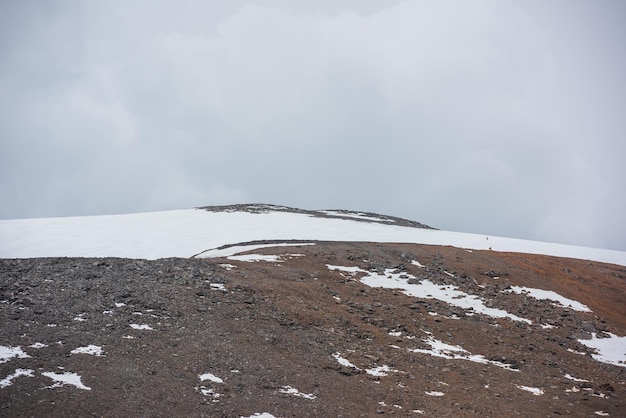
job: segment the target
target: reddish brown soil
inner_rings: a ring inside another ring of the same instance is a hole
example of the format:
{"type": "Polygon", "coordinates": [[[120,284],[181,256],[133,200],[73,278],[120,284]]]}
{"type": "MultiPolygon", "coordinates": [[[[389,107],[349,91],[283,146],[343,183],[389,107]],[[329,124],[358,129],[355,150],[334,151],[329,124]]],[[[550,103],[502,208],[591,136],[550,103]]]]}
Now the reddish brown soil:
{"type": "Polygon", "coordinates": [[[33,377],[20,377],[0,390],[0,416],[132,416],[161,417],[182,416],[237,417],[267,412],[277,417],[322,416],[526,416],[597,416],[597,410],[616,418],[626,412],[626,367],[597,362],[577,339],[590,337],[589,329],[626,336],[626,267],[551,257],[419,245],[359,243],[318,243],[312,246],[267,248],[253,253],[306,255],[285,258],[285,262],[249,262],[220,259],[197,260],[173,259],[150,261],[115,259],[66,259],[0,260],[0,346],[21,347],[31,358],[13,358],[0,365],[0,380],[21,368],[33,370],[33,377]],[[354,276],[327,269],[326,264],[360,267],[365,270],[393,268],[480,296],[494,306],[533,321],[533,325],[471,313],[436,300],[410,297],[397,290],[367,287],[354,276]],[[460,359],[454,360],[408,351],[430,347],[423,341],[429,334],[436,339],[512,366],[515,370],[460,359]],[[592,313],[580,312],[504,291],[510,284],[551,290],[590,306],[592,313]],[[47,390],[52,381],[41,372],[78,372],[89,391],[69,385],[47,390]],[[103,347],[104,357],[70,353],[73,349],[91,344],[103,347]],[[364,370],[385,365],[394,370],[385,376],[370,375],[364,370]],[[309,399],[280,392],[288,385],[315,399],[309,399]],[[199,380],[204,372],[223,378],[223,384],[199,380]],[[517,386],[540,388],[545,393],[537,396],[517,386]],[[357,368],[340,365],[335,354],[352,362],[357,368]],[[132,323],[150,325],[154,330],[133,330],[132,323]],[[226,293],[208,283],[224,283],[226,293]],[[38,349],[27,347],[37,342],[49,345],[38,349]],[[577,382],[564,377],[568,374],[588,382],[577,382]],[[410,264],[415,257],[425,268],[410,264]],[[430,396],[426,392],[442,392],[443,396],[430,396]],[[210,389],[221,396],[202,394],[210,389]],[[228,271],[224,263],[236,266],[228,271]],[[539,324],[553,324],[549,330],[539,324]]]}

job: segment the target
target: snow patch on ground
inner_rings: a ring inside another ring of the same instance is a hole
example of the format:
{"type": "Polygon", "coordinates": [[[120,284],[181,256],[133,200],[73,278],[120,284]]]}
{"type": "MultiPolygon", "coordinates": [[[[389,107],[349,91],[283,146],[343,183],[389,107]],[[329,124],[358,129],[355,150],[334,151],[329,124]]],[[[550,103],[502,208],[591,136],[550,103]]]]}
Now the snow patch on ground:
{"type": "Polygon", "coordinates": [[[457,307],[464,309],[471,309],[474,313],[479,313],[498,318],[502,318],[507,317],[513,320],[525,322],[530,324],[532,321],[517,316],[500,309],[487,307],[479,297],[462,292],[456,287],[452,285],[442,285],[436,284],[427,279],[423,279],[417,283],[413,284],[407,283],[411,279],[415,279],[415,276],[408,274],[404,272],[398,273],[393,269],[386,269],[384,274],[366,271],[357,267],[345,267],[341,266],[327,265],[330,270],[337,270],[353,274],[360,273],[365,274],[359,281],[371,287],[378,287],[402,290],[406,295],[426,299],[436,299],[457,307]]]}
{"type": "Polygon", "coordinates": [[[71,351],[71,354],[85,354],[97,356],[104,356],[102,347],[94,345],[87,345],[89,346],[79,347],[71,351]]]}
{"type": "MultiPolygon", "coordinates": [[[[203,396],[207,397],[209,396],[213,398],[212,401],[216,403],[219,402],[219,398],[221,394],[216,392],[213,388],[209,388],[203,385],[200,386],[195,389],[203,395],[203,396]]],[[[198,376],[201,382],[208,381],[219,384],[223,384],[225,382],[220,378],[211,373],[205,373],[198,376]]]]}
{"type": "Polygon", "coordinates": [[[237,267],[234,265],[226,263],[221,263],[223,264],[219,264],[219,266],[229,271],[237,267]]]}
{"type": "Polygon", "coordinates": [[[0,346],[0,364],[5,363],[9,361],[14,357],[19,358],[30,358],[30,356],[23,351],[19,346],[15,347],[5,346],[0,346]]]}
{"type": "Polygon", "coordinates": [[[255,262],[261,261],[270,262],[283,262],[281,255],[272,255],[250,254],[245,255],[235,255],[227,257],[230,260],[236,261],[255,262]]]}
{"type": "Polygon", "coordinates": [[[431,396],[440,397],[445,395],[445,393],[436,391],[426,391],[425,394],[431,396]]]}
{"type": "Polygon", "coordinates": [[[74,373],[68,372],[61,374],[50,372],[44,372],[41,374],[51,379],[55,382],[53,385],[46,387],[46,389],[50,389],[60,387],[64,385],[72,385],[80,389],[87,390],[91,390],[91,388],[86,386],[82,383],[81,378],[78,374],[74,373]]]}
{"type": "Polygon", "coordinates": [[[541,289],[516,286],[510,286],[512,287],[506,291],[518,294],[525,294],[539,300],[548,300],[555,301],[560,306],[570,308],[577,311],[586,312],[591,312],[591,310],[585,305],[577,301],[566,298],[555,292],[541,289]]]}
{"type": "Polygon", "coordinates": [[[360,370],[359,368],[346,359],[341,356],[340,353],[334,353],[333,356],[341,365],[345,367],[354,368],[360,370]]]}
{"type": "Polygon", "coordinates": [[[200,386],[195,389],[198,391],[204,396],[206,397],[210,396],[214,399],[212,401],[216,403],[219,402],[219,398],[221,394],[216,392],[215,390],[211,388],[207,388],[206,386],[200,386]]]}
{"type": "Polygon", "coordinates": [[[87,313],[82,313],[72,319],[75,321],[82,322],[86,321],[88,320],[84,317],[86,314],[87,313]]]}
{"type": "Polygon", "coordinates": [[[597,338],[597,333],[592,333],[592,339],[587,340],[579,339],[578,341],[588,347],[596,350],[596,354],[592,354],[593,358],[598,361],[623,367],[626,367],[626,337],[622,337],[609,333],[610,337],[606,338],[597,338]]]}
{"type": "MultiPolygon", "coordinates": [[[[130,327],[136,330],[154,330],[153,328],[148,325],[144,324],[130,324],[130,327]]],[[[140,312],[139,314],[141,314],[140,312]]]]}
{"type": "Polygon", "coordinates": [[[387,365],[381,365],[383,366],[379,366],[365,370],[367,374],[369,374],[375,376],[380,376],[378,377],[386,376],[391,372],[399,372],[398,370],[392,369],[387,365]]]}
{"type": "MultiPolygon", "coordinates": [[[[277,247],[298,246],[315,245],[315,243],[273,243],[271,244],[260,244],[240,245],[236,245],[221,249],[213,249],[205,251],[195,256],[199,258],[208,258],[229,257],[244,252],[260,249],[277,247]]],[[[222,266],[230,266],[230,268],[236,267],[228,264],[227,264],[222,264],[222,266]]]]}
{"type": "Polygon", "coordinates": [[[290,386],[285,386],[278,390],[281,394],[282,393],[295,396],[300,397],[307,399],[312,400],[316,399],[316,396],[313,394],[309,394],[303,393],[294,388],[290,386]]]}
{"type": "Polygon", "coordinates": [[[211,381],[215,383],[224,383],[223,379],[220,378],[210,373],[206,373],[199,375],[200,382],[205,381],[211,381]]]}
{"type": "Polygon", "coordinates": [[[515,385],[520,389],[529,392],[536,396],[539,396],[544,394],[545,393],[542,389],[538,388],[521,385],[515,385]]]}
{"type": "Polygon", "coordinates": [[[273,255],[251,254],[245,254],[243,255],[235,255],[227,257],[227,259],[235,261],[256,262],[260,261],[271,262],[281,262],[285,261],[285,257],[295,257],[304,256],[304,254],[293,254],[273,255]]]}
{"type": "Polygon", "coordinates": [[[358,267],[337,266],[336,265],[326,264],[326,265],[328,269],[353,274],[360,272],[366,272],[366,271],[358,267]]]}
{"type": "Polygon", "coordinates": [[[33,344],[28,346],[30,348],[38,349],[46,347],[49,345],[45,344],[38,342],[37,342],[33,344]]]}
{"type": "Polygon", "coordinates": [[[403,407],[402,406],[397,404],[389,405],[387,404],[383,401],[379,401],[378,404],[382,406],[389,407],[393,407],[397,409],[403,409],[403,407]]]}
{"type": "Polygon", "coordinates": [[[382,222],[380,221],[387,222],[396,222],[395,220],[389,219],[382,217],[373,217],[359,212],[355,213],[345,213],[340,211],[326,210],[321,210],[318,212],[324,213],[328,215],[334,216],[345,217],[364,220],[369,221],[382,222]]]}
{"type": "Polygon", "coordinates": [[[459,346],[447,344],[430,336],[426,339],[421,340],[431,346],[431,350],[421,349],[409,349],[410,352],[428,354],[432,356],[455,360],[465,360],[483,364],[489,364],[509,370],[514,371],[520,371],[517,369],[512,367],[512,365],[501,362],[488,359],[481,355],[470,354],[470,352],[459,346]]]}
{"type": "Polygon", "coordinates": [[[572,380],[576,382],[588,382],[588,380],[583,379],[579,379],[574,377],[569,374],[565,374],[565,378],[572,380]]]}
{"type": "Polygon", "coordinates": [[[0,381],[0,388],[4,388],[9,386],[13,384],[12,381],[18,377],[23,376],[30,377],[34,377],[34,371],[30,369],[22,369],[18,368],[14,373],[9,375],[5,378],[1,380],[0,381]]]}

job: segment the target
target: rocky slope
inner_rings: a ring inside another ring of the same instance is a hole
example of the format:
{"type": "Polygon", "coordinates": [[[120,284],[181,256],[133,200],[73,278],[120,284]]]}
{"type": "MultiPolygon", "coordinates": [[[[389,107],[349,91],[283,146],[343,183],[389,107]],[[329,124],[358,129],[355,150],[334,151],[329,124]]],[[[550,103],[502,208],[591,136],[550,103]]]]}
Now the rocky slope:
{"type": "Polygon", "coordinates": [[[264,413],[277,417],[326,416],[581,416],[624,416],[626,405],[626,366],[598,361],[585,343],[594,337],[626,336],[626,267],[571,259],[489,251],[471,251],[449,247],[403,244],[316,242],[311,245],[268,247],[230,258],[137,260],[105,258],[0,259],[0,416],[169,416],[246,417],[264,413]],[[588,308],[569,307],[514,291],[522,287],[551,290],[588,308]],[[446,302],[438,295],[439,290],[453,298],[446,302]],[[462,306],[467,300],[475,305],[472,309],[462,306]]]}
{"type": "Polygon", "coordinates": [[[239,204],[220,206],[207,206],[197,208],[211,212],[242,212],[258,214],[265,213],[284,213],[301,214],[317,218],[336,219],[356,221],[371,223],[377,223],[389,225],[430,229],[436,229],[418,222],[403,218],[369,212],[358,212],[340,209],[328,210],[311,210],[268,204],[239,204]]]}

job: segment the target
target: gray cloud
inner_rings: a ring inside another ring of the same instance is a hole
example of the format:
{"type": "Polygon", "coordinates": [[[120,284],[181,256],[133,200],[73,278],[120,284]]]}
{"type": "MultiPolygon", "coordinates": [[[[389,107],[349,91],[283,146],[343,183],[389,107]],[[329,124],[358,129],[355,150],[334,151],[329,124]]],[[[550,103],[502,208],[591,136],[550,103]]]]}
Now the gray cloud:
{"type": "Polygon", "coordinates": [[[314,208],[352,208],[408,217],[440,228],[612,248],[626,250],[626,201],[625,136],[626,92],[621,80],[626,60],[622,47],[624,7],[613,2],[549,2],[368,1],[298,2],[266,0],[250,5],[243,2],[0,2],[0,180],[0,218],[130,212],[249,201],[258,201],[314,208]]]}

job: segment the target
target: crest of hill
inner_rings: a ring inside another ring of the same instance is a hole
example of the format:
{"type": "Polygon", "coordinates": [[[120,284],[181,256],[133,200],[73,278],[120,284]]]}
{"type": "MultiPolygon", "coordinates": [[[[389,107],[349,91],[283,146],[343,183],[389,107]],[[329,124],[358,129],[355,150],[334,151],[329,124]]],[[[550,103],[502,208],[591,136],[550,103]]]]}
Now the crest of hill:
{"type": "Polygon", "coordinates": [[[369,212],[345,210],[343,209],[309,210],[284,206],[269,204],[240,204],[216,206],[205,206],[196,208],[213,212],[244,212],[260,214],[262,213],[277,212],[300,214],[321,218],[350,220],[364,222],[371,222],[389,225],[429,229],[435,230],[437,229],[419,222],[403,218],[369,212]]]}

